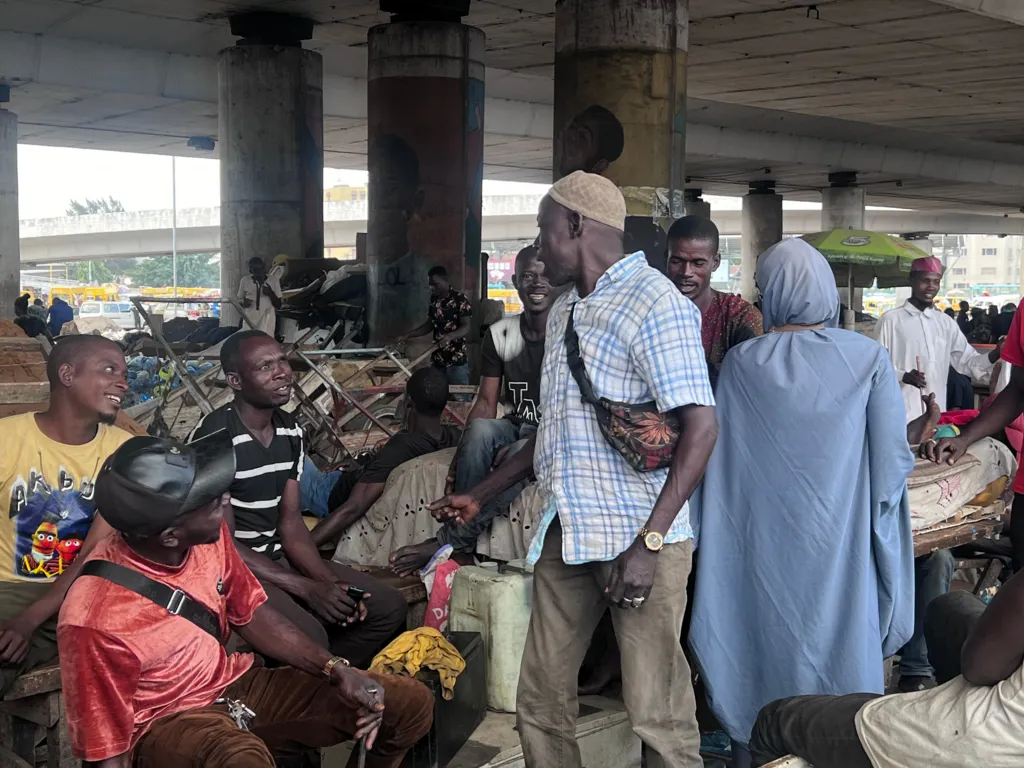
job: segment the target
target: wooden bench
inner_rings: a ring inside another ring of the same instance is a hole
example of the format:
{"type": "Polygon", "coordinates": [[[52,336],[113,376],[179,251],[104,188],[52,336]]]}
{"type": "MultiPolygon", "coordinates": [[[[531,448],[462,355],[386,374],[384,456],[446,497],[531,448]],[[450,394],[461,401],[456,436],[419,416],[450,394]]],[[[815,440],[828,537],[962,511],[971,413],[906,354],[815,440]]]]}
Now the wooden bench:
{"type": "Polygon", "coordinates": [[[31,671],[17,678],[0,701],[0,711],[9,717],[9,726],[0,730],[0,764],[14,768],[34,768],[38,765],[44,765],[48,768],[81,768],[81,762],[73,756],[65,718],[59,666],[54,665],[31,671]],[[42,728],[45,763],[37,762],[37,745],[42,728]]]}

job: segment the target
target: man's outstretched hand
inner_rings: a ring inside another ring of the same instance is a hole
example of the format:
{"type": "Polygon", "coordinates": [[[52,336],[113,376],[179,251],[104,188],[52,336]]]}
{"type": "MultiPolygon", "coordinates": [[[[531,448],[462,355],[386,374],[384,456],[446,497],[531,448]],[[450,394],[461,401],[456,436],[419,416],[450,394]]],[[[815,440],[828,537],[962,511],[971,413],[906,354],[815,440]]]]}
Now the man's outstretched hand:
{"type": "Polygon", "coordinates": [[[449,494],[427,506],[434,518],[442,523],[450,522],[458,526],[466,525],[480,514],[480,503],[472,496],[468,494],[449,494]]]}

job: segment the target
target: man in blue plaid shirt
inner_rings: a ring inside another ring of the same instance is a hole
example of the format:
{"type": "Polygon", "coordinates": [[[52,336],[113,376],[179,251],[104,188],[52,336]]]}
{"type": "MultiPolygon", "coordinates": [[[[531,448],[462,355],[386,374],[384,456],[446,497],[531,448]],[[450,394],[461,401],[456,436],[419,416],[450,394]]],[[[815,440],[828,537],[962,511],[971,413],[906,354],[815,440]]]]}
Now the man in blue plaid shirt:
{"type": "Polygon", "coordinates": [[[620,651],[625,703],[633,729],[647,746],[650,768],[700,768],[699,737],[689,668],[680,643],[692,549],[687,500],[703,474],[717,436],[717,424],[701,339],[699,311],[660,273],[647,265],[643,252],[623,257],[624,200],[613,182],[579,171],[557,181],[539,206],[539,258],[552,285],[573,285],[553,306],[548,322],[540,405],[545,416],[533,441],[468,493],[443,499],[433,506],[442,518],[469,521],[492,495],[533,471],[552,501],[538,528],[528,559],[535,563],[532,617],[521,670],[517,702],[519,733],[529,768],[581,768],[581,758],[575,736],[577,676],[593,632],[609,602],[620,651]],[[570,313],[579,339],[580,354],[598,397],[636,404],[654,402],[661,413],[674,412],[682,428],[670,468],[643,473],[634,470],[601,434],[593,406],[582,401],[579,388],[568,367],[564,335],[570,313]]]}

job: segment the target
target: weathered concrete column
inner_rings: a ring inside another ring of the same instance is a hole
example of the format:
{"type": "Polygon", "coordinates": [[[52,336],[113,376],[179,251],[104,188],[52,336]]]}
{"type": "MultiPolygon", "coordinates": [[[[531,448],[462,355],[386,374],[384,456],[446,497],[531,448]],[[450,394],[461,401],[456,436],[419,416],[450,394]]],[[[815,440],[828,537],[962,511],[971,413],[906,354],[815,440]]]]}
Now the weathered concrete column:
{"type": "MultiPolygon", "coordinates": [[[[821,220],[821,230],[844,229],[864,230],[865,217],[865,190],[856,185],[856,172],[833,172],[828,175],[830,186],[821,190],[822,207],[821,220]]],[[[847,313],[863,310],[863,288],[854,288],[852,299],[849,295],[848,285],[839,288],[841,302],[848,308],[847,313]]],[[[853,328],[854,316],[844,317],[844,327],[853,328]]]]}
{"type": "Polygon", "coordinates": [[[643,249],[654,266],[663,267],[666,230],[672,219],[682,216],[685,179],[686,78],[689,0],[644,0],[630,3],[623,0],[557,0],[555,7],[556,34],[554,100],[555,141],[553,166],[555,179],[577,170],[601,173],[620,186],[627,203],[626,251],[643,249]]]}
{"type": "MultiPolygon", "coordinates": [[[[14,317],[14,301],[20,294],[20,256],[17,153],[18,120],[16,114],[0,107],[0,317],[10,319],[14,317]]],[[[5,94],[0,92],[0,102],[6,101],[5,94]]],[[[6,86],[0,86],[0,91],[6,91],[6,86]]]]}
{"type": "Polygon", "coordinates": [[[863,230],[865,220],[865,189],[856,185],[856,172],[835,172],[828,175],[830,186],[821,190],[822,209],[821,218],[821,230],[826,231],[840,228],[863,230]]]}
{"type": "Polygon", "coordinates": [[[466,294],[476,306],[480,297],[479,271],[481,238],[484,114],[484,32],[454,21],[405,20],[377,26],[369,32],[368,134],[369,199],[367,247],[371,344],[387,342],[425,322],[429,300],[427,273],[434,265],[446,267],[451,285],[466,294]]]}
{"type": "MultiPolygon", "coordinates": [[[[323,123],[322,58],[318,53],[302,49],[301,40],[311,38],[313,22],[271,14],[248,14],[231,19],[232,32],[244,38],[234,47],[221,50],[218,61],[221,198],[221,295],[234,296],[249,259],[258,255],[269,265],[278,254],[304,258],[323,258],[323,123]]],[[[223,307],[222,324],[235,324],[240,320],[230,306],[223,307]]]]}
{"type": "Polygon", "coordinates": [[[769,247],[780,241],[783,236],[783,221],[782,196],[775,193],[775,181],[758,181],[749,183],[749,193],[743,197],[742,204],[741,276],[740,289],[743,298],[752,302],[757,299],[755,284],[755,272],[758,257],[769,247]]]}
{"type": "Polygon", "coordinates": [[[689,216],[700,216],[707,219],[711,219],[711,204],[702,198],[702,190],[698,189],[686,189],[684,195],[684,215],[689,216]]]}

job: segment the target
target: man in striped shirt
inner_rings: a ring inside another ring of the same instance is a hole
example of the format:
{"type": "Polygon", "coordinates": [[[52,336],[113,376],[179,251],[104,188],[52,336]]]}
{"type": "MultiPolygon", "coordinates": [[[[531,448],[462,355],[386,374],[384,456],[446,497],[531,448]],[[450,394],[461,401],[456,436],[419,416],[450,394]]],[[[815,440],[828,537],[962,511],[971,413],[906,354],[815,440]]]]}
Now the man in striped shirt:
{"type": "Polygon", "coordinates": [[[225,429],[232,435],[238,467],[230,490],[232,501],[228,523],[241,556],[267,592],[269,603],[319,644],[361,668],[405,626],[406,601],[399,592],[358,571],[322,559],[301,517],[299,483],[304,461],[301,431],[292,417],[279,408],[290,400],[293,375],[284,349],[270,336],[260,331],[241,331],[231,336],[221,348],[221,362],[228,385],[235,391],[235,400],[204,417],[194,429],[189,441],[225,429]],[[356,602],[346,593],[350,585],[366,591],[365,598],[356,602]]]}

